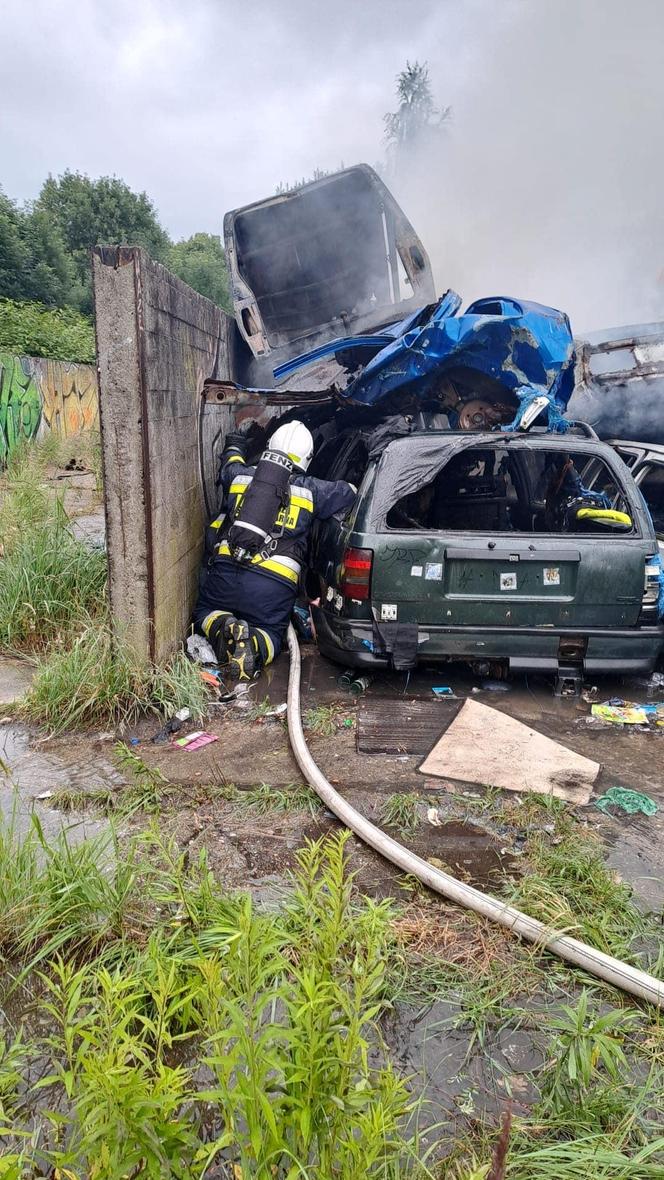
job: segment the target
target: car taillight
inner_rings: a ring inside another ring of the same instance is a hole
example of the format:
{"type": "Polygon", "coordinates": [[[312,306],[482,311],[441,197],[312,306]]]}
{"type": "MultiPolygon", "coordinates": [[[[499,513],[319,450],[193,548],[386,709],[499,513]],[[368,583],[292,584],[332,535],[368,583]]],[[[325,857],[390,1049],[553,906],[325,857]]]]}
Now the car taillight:
{"type": "Polygon", "coordinates": [[[360,548],[347,548],[343,555],[340,573],[340,592],[345,597],[361,600],[369,599],[373,554],[372,550],[360,548]]]}

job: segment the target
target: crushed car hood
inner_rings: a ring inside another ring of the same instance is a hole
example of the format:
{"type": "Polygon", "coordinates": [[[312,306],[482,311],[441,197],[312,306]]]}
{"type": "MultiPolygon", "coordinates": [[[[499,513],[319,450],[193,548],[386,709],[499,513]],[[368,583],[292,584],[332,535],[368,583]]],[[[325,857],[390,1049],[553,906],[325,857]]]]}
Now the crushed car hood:
{"type": "Polygon", "coordinates": [[[306,366],[332,355],[345,366],[351,377],[344,389],[336,391],[339,397],[358,405],[404,410],[411,404],[439,401],[447,406],[451,426],[455,426],[455,408],[470,396],[507,400],[514,416],[510,427],[517,427],[526,407],[538,396],[547,396],[550,428],[566,429],[562,416],[574,387],[574,343],[567,315],[544,305],[502,297],[482,299],[471,304],[463,315],[457,315],[462,299],[450,290],[438,301],[375,335],[338,339],[289,361],[273,370],[277,382],[306,366]]]}

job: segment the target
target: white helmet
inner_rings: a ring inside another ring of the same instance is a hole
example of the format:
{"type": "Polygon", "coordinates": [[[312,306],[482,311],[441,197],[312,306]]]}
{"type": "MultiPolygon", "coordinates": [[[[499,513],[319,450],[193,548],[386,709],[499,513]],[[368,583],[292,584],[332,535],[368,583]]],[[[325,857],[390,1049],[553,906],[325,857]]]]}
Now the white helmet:
{"type": "Polygon", "coordinates": [[[302,422],[294,420],[280,426],[269,439],[269,448],[287,454],[294,465],[303,471],[306,471],[312,459],[314,447],[313,437],[308,429],[302,422]]]}

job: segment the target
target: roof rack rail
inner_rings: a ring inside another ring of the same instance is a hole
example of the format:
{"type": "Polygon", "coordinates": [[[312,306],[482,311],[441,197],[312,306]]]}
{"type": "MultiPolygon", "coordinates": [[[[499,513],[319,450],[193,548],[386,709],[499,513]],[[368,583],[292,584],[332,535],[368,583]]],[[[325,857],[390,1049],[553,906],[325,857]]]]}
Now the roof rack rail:
{"type": "Polygon", "coordinates": [[[577,429],[583,433],[588,438],[594,440],[599,441],[599,437],[593,428],[587,423],[580,421],[574,421],[571,425],[571,429],[577,429]]]}

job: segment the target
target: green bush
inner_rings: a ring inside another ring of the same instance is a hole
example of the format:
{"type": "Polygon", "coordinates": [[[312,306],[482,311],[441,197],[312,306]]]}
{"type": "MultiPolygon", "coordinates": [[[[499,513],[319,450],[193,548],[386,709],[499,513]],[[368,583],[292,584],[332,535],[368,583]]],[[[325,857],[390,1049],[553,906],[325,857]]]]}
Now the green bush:
{"type": "Polygon", "coordinates": [[[95,363],[95,341],[93,324],[89,318],[69,308],[51,309],[40,303],[0,299],[0,351],[76,362],[95,363]]]}

